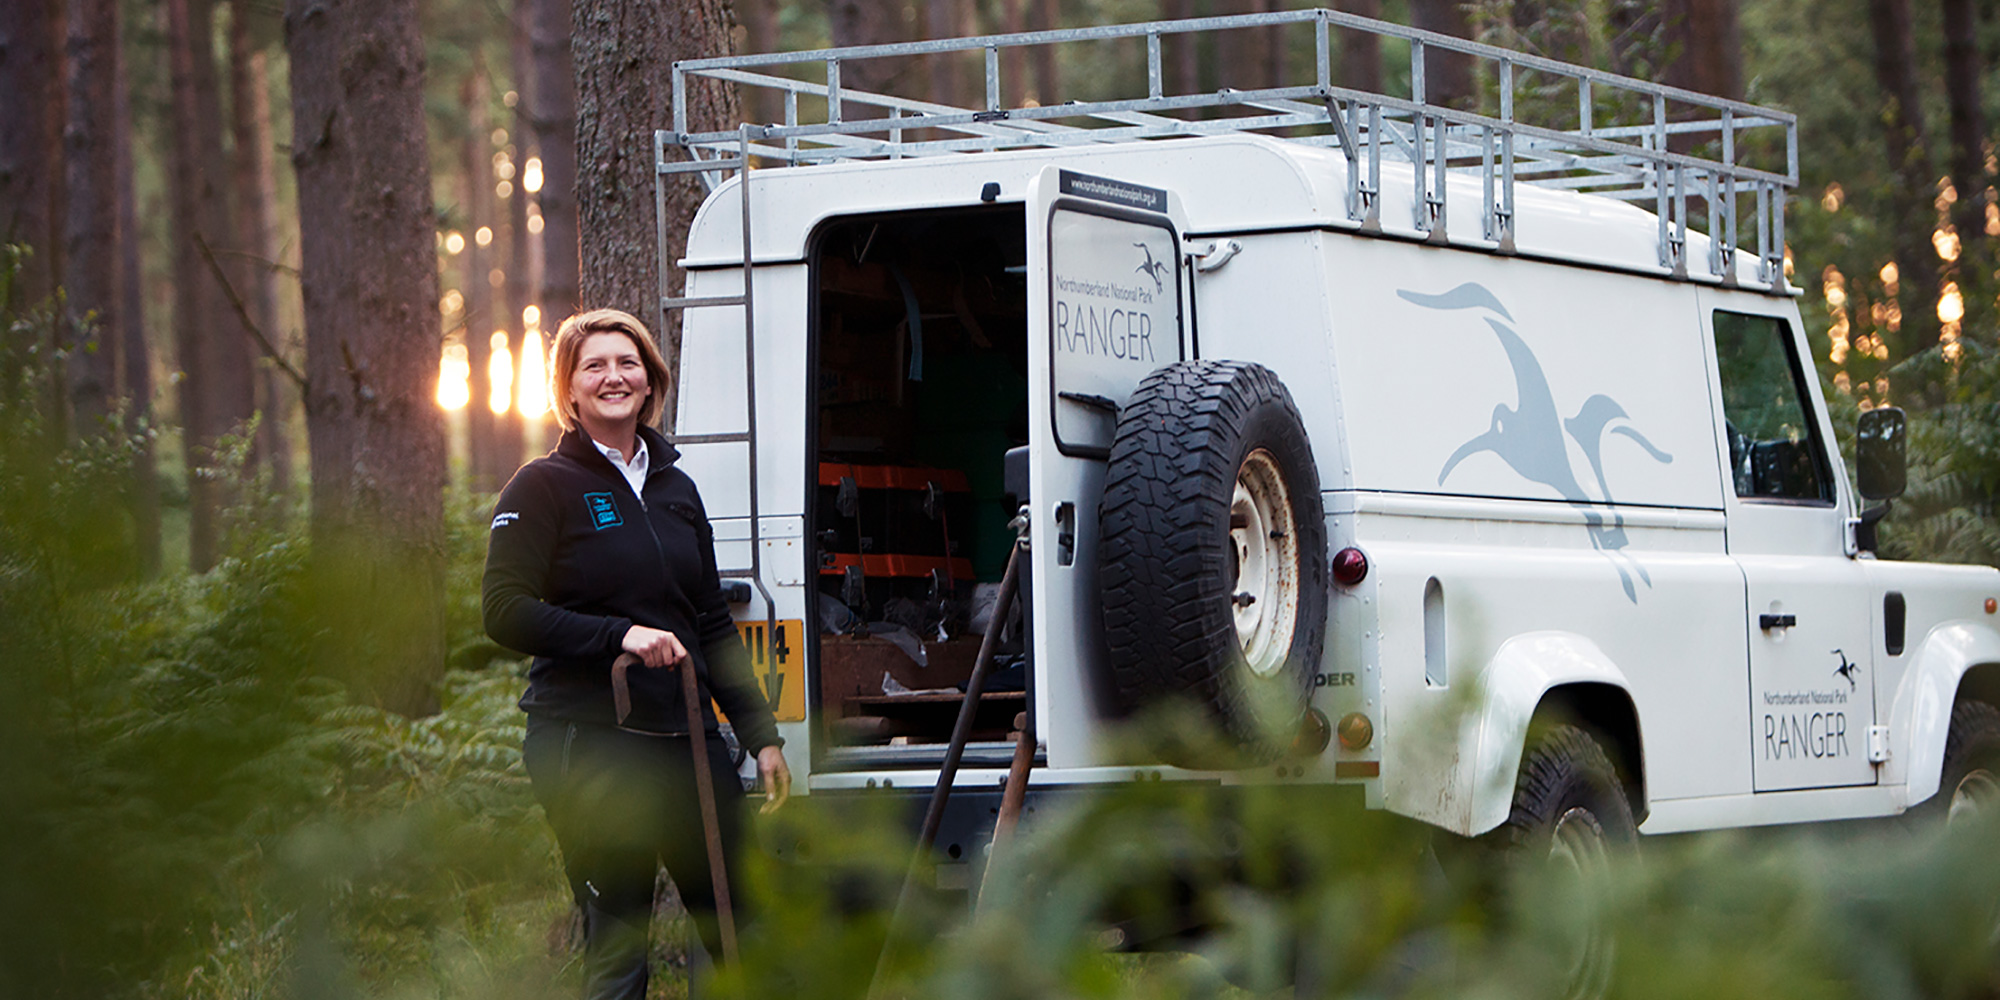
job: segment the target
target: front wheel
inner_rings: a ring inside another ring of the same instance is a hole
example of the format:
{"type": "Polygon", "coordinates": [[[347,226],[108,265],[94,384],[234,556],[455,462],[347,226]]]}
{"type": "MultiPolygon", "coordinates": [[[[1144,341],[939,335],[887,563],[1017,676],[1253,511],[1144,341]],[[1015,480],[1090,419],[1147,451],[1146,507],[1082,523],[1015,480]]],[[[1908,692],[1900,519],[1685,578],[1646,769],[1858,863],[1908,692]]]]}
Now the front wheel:
{"type": "Polygon", "coordinates": [[[1967,827],[1980,817],[1991,817],[2000,806],[2000,710],[1983,701],[1965,699],[1956,705],[1952,714],[1944,757],[1940,788],[1931,810],[1942,818],[1947,828],[1967,827]]]}

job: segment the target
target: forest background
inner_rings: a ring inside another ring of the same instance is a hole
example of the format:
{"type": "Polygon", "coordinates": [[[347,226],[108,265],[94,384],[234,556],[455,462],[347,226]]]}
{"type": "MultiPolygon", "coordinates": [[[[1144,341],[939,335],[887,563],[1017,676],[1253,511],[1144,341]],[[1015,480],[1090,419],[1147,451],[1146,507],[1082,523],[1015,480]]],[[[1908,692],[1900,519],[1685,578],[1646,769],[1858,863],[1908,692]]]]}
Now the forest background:
{"type": "MultiPolygon", "coordinates": [[[[15,0],[0,5],[0,779],[0,994],[11,996],[541,995],[575,986],[567,891],[519,770],[519,662],[483,639],[476,583],[492,489],[552,439],[542,353],[554,320],[582,306],[638,307],[655,288],[650,130],[667,123],[674,58],[1282,9],[1278,0],[290,0],[15,0]]],[[[1800,116],[1802,182],[1789,211],[1787,258],[1837,429],[1878,404],[1912,411],[1912,488],[1883,528],[1885,555],[1992,564],[2000,560],[2000,217],[1991,113],[2000,90],[2000,22],[1974,0],[1354,0],[1340,9],[1786,109],[1800,116]]],[[[1340,817],[1349,851],[1328,856],[1296,810],[1266,809],[1231,821],[1313,858],[1306,893],[1266,894],[1255,878],[1208,885],[1219,932],[1192,945],[1204,963],[1137,966],[1112,961],[1086,918],[1118,870],[1127,888],[1174,865],[1160,830],[1212,835],[1204,806],[1147,800],[1103,805],[1053,830],[1018,884],[1084,886],[1066,896],[1017,892],[955,933],[959,948],[910,949],[892,976],[952,994],[1206,994],[1218,969],[1255,984],[1284,962],[1259,941],[1327,947],[1350,982],[1449,991],[1477,962],[1413,962],[1438,925],[1484,959],[1490,993],[1535,992],[1534,925],[1462,918],[1377,818],[1340,817]],[[1362,933],[1328,913],[1359,898],[1384,915],[1362,933]],[[1120,828],[1155,850],[1106,859],[1120,828]]],[[[1777,995],[1992,993],[1993,948],[1936,925],[1966,887],[1955,855],[1900,852],[1827,881],[1828,849],[1789,840],[1765,853],[1724,839],[1665,854],[1626,888],[1622,910],[1651,941],[1625,953],[1668,996],[1713,980],[1777,995]],[[1696,918],[1727,897],[1743,925],[1696,918]],[[1856,940],[1851,926],[1890,919],[1890,931],[1856,940]],[[1733,937],[1764,947],[1714,950],[1703,942],[1733,937]]],[[[770,919],[759,971],[725,988],[853,995],[870,974],[896,865],[851,860],[861,892],[830,899],[809,879],[749,874],[770,919]]],[[[1168,46],[1170,90],[1252,86],[1311,61],[1299,39],[1243,30],[1168,46]]],[[[1003,67],[1009,104],[1065,98],[1133,82],[1053,50],[1003,67]]],[[[1338,52],[1341,83],[1407,96],[1408,52],[1392,43],[1338,52]]],[[[952,102],[971,82],[911,60],[850,81],[952,102]]],[[[888,828],[825,829],[803,805],[785,823],[879,863],[888,828]]],[[[1431,98],[1478,108],[1491,90],[1451,60],[1432,60],[1431,98]]],[[[778,117],[753,97],[699,91],[696,115],[719,125],[778,117]]],[[[680,230],[700,196],[691,183],[668,199],[669,233],[680,230]]]]}

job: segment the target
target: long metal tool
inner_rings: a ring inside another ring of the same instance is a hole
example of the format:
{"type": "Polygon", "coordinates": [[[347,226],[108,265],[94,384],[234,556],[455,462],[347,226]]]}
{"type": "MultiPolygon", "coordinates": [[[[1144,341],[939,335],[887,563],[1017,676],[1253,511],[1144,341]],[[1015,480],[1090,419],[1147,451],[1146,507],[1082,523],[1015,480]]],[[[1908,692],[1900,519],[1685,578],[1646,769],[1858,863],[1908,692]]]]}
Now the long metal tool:
{"type": "MultiPolygon", "coordinates": [[[[725,960],[731,966],[739,964],[736,929],[719,824],[719,816],[711,774],[697,681],[691,656],[679,666],[688,718],[688,734],[719,926],[725,960]]],[[[612,671],[613,689],[618,724],[622,727],[630,711],[628,670],[642,661],[627,651],[614,660],[612,671]]]]}
{"type": "Polygon", "coordinates": [[[1017,713],[1014,723],[1016,745],[995,825],[986,867],[982,875],[976,909],[984,909],[987,898],[987,888],[992,879],[996,860],[1003,844],[1011,839],[1025,805],[1027,787],[1037,745],[1036,735],[1027,712],[1017,713]]]}
{"type": "Polygon", "coordinates": [[[1018,540],[1010,554],[993,611],[972,669],[954,728],[920,832],[919,839],[896,904],[868,996],[875,997],[899,934],[916,879],[934,844],[962,755],[969,740],[984,685],[1000,636],[1017,595],[1022,547],[1018,540]]]}

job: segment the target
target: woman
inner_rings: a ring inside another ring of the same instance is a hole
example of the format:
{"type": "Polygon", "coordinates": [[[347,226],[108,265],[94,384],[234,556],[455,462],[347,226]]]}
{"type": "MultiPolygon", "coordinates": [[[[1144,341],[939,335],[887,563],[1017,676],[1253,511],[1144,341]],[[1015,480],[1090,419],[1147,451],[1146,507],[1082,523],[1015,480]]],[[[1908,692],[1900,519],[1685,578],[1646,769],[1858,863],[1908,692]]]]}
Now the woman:
{"type": "Polygon", "coordinates": [[[773,810],[789,795],[790,776],[770,708],[758,687],[719,587],[711,530],[694,483],[673,465],[679,453],[653,428],[669,373],[645,326],[628,313],[602,308],[565,319],[555,337],[552,388],[563,436],[554,452],[521,468],[501,494],[492,523],[483,588],[484,626],[497,643],[534,656],[521,706],[528,714],[524,759],[534,790],[556,834],[573,892],[586,917],[586,996],[642,999],[647,984],[646,942],[657,865],[665,862],[712,955],[719,948],[713,892],[695,785],[679,669],[693,669],[701,683],[705,732],[728,868],[740,840],[743,793],[718,732],[708,695],[726,712],[745,751],[755,756],[773,810]],[[623,652],[644,663],[629,672],[629,715],[619,718],[611,665],[623,652]]]}

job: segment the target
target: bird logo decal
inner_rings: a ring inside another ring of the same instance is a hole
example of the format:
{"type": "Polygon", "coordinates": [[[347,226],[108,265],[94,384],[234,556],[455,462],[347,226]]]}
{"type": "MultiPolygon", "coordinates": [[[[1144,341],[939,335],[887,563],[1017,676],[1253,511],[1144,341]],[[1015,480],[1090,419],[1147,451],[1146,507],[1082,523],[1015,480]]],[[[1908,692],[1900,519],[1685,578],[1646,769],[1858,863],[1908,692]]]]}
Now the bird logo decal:
{"type": "Polygon", "coordinates": [[[1835,649],[1830,652],[1839,658],[1841,664],[1833,670],[1834,674],[1849,680],[1851,691],[1858,689],[1858,678],[1859,664],[1849,661],[1842,649],[1835,649]]]}
{"type": "Polygon", "coordinates": [[[1156,260],[1152,254],[1149,246],[1142,242],[1136,242],[1132,245],[1142,250],[1145,256],[1145,261],[1135,268],[1135,273],[1143,273],[1152,278],[1156,286],[1156,292],[1164,292],[1164,276],[1170,272],[1170,265],[1163,261],[1156,260]]]}
{"type": "Polygon", "coordinates": [[[1634,578],[1651,588],[1650,574],[1631,556],[1622,551],[1629,542],[1604,471],[1603,450],[1608,435],[1617,435],[1634,443],[1655,461],[1666,465],[1674,460],[1633,427],[1624,408],[1610,397],[1599,393],[1587,398],[1573,416],[1562,418],[1545,372],[1529,346],[1513,328],[1511,314],[1493,293],[1478,283],[1466,283],[1438,295],[1399,290],[1399,297],[1423,308],[1441,310],[1480,310],[1505,352],[1513,372],[1517,390],[1516,405],[1496,404],[1488,429],[1463,443],[1447,458],[1437,477],[1441,487],[1461,462],[1480,452],[1492,452],[1526,480],[1546,486],[1583,514],[1594,547],[1606,553],[1616,567],[1627,598],[1638,602],[1634,578]],[[1597,489],[1595,498],[1586,491],[1573,466],[1567,443],[1572,439],[1586,459],[1597,489]]]}

